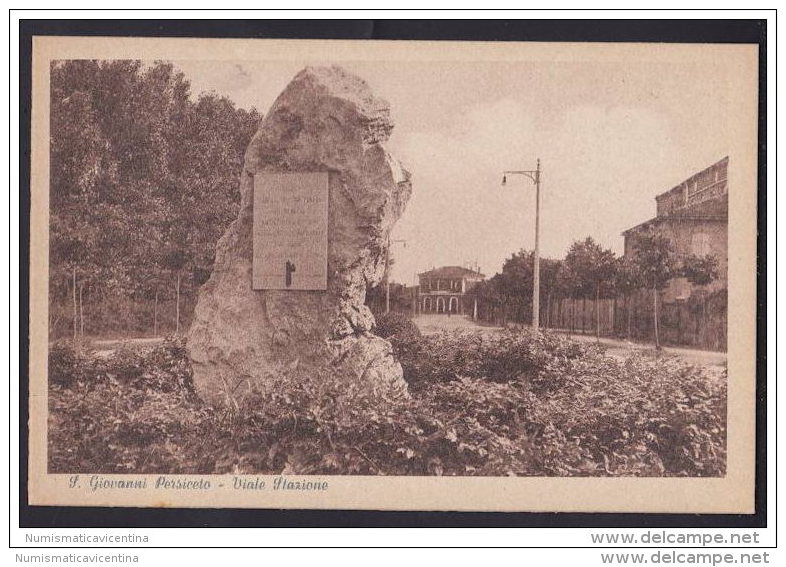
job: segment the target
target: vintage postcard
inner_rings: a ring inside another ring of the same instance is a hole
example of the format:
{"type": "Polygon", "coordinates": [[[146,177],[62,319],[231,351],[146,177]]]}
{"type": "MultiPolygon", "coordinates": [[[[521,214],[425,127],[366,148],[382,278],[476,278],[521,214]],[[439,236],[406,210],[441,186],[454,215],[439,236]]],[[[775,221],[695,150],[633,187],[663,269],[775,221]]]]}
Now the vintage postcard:
{"type": "Polygon", "coordinates": [[[758,46],[739,44],[512,43],[33,37],[29,498],[32,505],[494,511],[753,513],[754,503],[758,74],[758,46]]]}

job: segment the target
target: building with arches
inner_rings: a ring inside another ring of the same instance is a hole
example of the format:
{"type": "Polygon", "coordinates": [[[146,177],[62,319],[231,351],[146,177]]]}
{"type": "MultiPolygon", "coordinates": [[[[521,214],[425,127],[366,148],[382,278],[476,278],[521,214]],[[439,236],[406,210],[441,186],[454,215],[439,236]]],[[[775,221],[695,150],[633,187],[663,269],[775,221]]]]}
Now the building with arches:
{"type": "Polygon", "coordinates": [[[419,312],[426,314],[433,313],[470,314],[474,313],[474,305],[466,305],[465,294],[479,282],[485,280],[485,275],[477,271],[459,266],[443,266],[419,274],[419,283],[417,295],[417,307],[419,312]]]}

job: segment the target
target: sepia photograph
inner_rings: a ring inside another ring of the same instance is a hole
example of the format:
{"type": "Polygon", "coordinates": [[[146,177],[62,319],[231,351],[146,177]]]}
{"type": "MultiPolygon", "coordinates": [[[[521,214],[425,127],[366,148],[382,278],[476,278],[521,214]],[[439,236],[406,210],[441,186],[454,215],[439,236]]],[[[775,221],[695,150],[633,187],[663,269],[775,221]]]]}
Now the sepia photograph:
{"type": "Polygon", "coordinates": [[[400,42],[168,39],[34,37],[31,278],[30,491],[32,503],[66,505],[581,511],[746,512],[753,506],[758,53],[756,45],[400,42]]]}

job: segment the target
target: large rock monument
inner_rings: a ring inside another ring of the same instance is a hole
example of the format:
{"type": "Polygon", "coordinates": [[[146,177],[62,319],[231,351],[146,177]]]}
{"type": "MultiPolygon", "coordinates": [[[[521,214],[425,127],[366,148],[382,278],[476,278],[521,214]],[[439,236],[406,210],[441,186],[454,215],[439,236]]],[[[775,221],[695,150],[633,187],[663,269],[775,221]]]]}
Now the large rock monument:
{"type": "Polygon", "coordinates": [[[390,231],[402,213],[411,193],[410,174],[384,149],[393,127],[387,102],[374,96],[365,82],[340,67],[309,67],[298,73],[274,103],[248,147],[241,176],[241,202],[239,214],[218,243],[212,276],[200,291],[187,343],[197,390],[202,399],[219,404],[239,403],[252,389],[271,387],[283,370],[337,371],[348,380],[360,381],[385,397],[408,395],[400,364],[393,357],[391,344],[371,333],[375,318],[364,304],[367,285],[378,283],[383,276],[390,231]]]}

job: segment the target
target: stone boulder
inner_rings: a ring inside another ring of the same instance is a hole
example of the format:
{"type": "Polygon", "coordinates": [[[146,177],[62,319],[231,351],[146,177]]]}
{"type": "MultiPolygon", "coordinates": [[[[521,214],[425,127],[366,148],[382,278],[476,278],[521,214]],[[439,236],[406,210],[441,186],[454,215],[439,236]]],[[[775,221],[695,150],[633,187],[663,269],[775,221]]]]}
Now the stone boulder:
{"type": "Polygon", "coordinates": [[[390,342],[373,335],[374,317],[364,303],[367,284],[379,284],[384,274],[386,249],[392,227],[402,213],[411,194],[410,175],[384,147],[393,128],[387,102],[373,95],[365,81],[338,67],[308,67],[298,73],[274,103],[248,147],[241,176],[241,202],[239,214],[218,243],[212,276],[200,290],[187,345],[193,367],[195,387],[202,398],[216,404],[239,404],[249,392],[270,387],[282,373],[297,369],[308,372],[336,371],[347,380],[358,381],[383,397],[408,396],[400,364],[394,359],[390,342]],[[283,172],[328,172],[329,207],[328,226],[327,291],[252,290],[252,241],[254,174],[283,172]]]}

